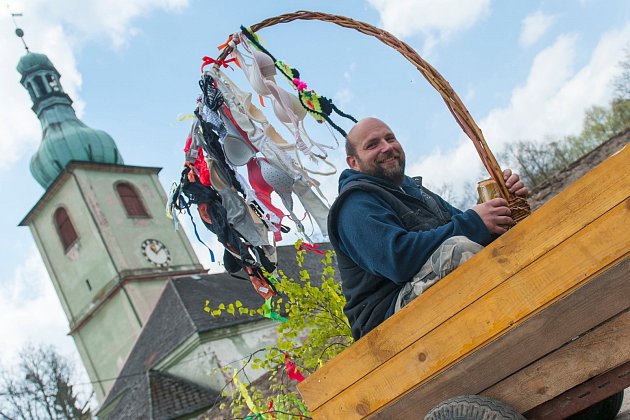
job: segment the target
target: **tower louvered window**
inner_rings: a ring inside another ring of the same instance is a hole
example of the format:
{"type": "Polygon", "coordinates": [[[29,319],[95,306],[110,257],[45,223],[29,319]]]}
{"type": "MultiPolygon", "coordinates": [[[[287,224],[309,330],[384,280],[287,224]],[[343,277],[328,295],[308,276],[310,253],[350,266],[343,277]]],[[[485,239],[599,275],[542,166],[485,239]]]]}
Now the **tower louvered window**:
{"type": "Polygon", "coordinates": [[[128,217],[150,217],[139,195],[134,187],[127,183],[120,183],[116,185],[116,189],[128,217]]]}
{"type": "Polygon", "coordinates": [[[64,250],[68,250],[68,249],[78,238],[78,236],[70,218],[65,208],[61,207],[55,211],[54,215],[54,219],[58,234],[59,234],[64,250]]]}

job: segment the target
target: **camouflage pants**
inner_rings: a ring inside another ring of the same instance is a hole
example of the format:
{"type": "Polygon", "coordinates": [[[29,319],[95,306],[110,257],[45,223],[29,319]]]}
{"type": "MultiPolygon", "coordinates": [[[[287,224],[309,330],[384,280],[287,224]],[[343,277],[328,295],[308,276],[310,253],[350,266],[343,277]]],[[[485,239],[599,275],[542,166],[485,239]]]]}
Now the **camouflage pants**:
{"type": "Polygon", "coordinates": [[[463,236],[455,236],[448,239],[442,243],[430,257],[417,274],[413,277],[411,281],[405,284],[399,293],[396,302],[395,313],[431,286],[451,272],[480,251],[484,247],[463,236]]]}

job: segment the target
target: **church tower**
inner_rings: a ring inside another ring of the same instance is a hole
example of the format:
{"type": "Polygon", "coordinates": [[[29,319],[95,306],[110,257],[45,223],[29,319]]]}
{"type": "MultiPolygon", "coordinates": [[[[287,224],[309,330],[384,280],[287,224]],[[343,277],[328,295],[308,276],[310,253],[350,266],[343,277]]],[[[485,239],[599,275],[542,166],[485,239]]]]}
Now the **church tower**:
{"type": "Polygon", "coordinates": [[[114,382],[143,326],[153,309],[169,277],[205,272],[182,230],[176,231],[171,220],[165,216],[166,195],[158,179],[160,168],[125,165],[113,138],[103,131],[92,129],[77,118],[70,98],[62,89],[59,73],[45,54],[30,53],[28,49],[17,66],[21,81],[33,101],[32,109],[40,120],[42,129],[42,141],[30,164],[31,174],[46,191],[20,224],[30,228],[68,320],[70,331],[93,385],[98,401],[102,401],[114,382]]]}

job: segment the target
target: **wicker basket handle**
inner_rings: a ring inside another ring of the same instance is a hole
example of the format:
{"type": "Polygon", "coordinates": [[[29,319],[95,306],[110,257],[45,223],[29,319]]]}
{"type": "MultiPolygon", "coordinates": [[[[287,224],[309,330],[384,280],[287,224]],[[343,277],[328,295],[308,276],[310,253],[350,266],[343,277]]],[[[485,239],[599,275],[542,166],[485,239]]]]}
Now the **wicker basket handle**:
{"type": "MultiPolygon", "coordinates": [[[[281,23],[286,23],[298,20],[318,20],[333,23],[340,26],[353,29],[364,34],[374,37],[397,51],[412,63],[441,96],[450,112],[465,133],[471,140],[484,166],[490,175],[498,184],[501,196],[510,202],[514,211],[513,203],[518,202],[519,211],[523,204],[518,198],[510,194],[504,180],[501,169],[485,140],[481,131],[461,100],[448,83],[439,72],[423,59],[419,55],[414,49],[388,32],[366,23],[342,16],[318,12],[304,11],[298,11],[266,19],[251,26],[251,30],[255,32],[261,29],[281,23]]],[[[217,60],[223,60],[231,51],[231,47],[227,46],[217,60]]]]}

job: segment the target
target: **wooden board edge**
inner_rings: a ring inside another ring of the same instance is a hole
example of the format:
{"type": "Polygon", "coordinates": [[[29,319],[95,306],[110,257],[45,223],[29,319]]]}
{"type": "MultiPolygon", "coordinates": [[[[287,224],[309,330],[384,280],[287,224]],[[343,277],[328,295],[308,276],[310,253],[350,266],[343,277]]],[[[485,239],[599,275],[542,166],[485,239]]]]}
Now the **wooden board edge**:
{"type": "Polygon", "coordinates": [[[479,393],[504,379],[508,375],[528,365],[556,349],[581,333],[594,327],[628,308],[629,302],[622,297],[630,294],[630,257],[601,273],[594,279],[527,320],[508,333],[503,335],[424,383],[374,413],[370,418],[386,419],[416,415],[423,415],[434,406],[445,399],[459,395],[479,393]],[[582,315],[594,300],[600,302],[602,310],[592,313],[592,319],[582,315]],[[548,338],[542,345],[529,339],[531,331],[536,331],[548,338]],[[499,370],[496,361],[501,361],[499,370]]]}
{"type": "Polygon", "coordinates": [[[630,312],[626,310],[609,320],[526,367],[481,393],[483,395],[500,400],[510,405],[519,412],[525,412],[588,380],[630,360],[630,312]],[[515,393],[526,395],[529,398],[518,398],[515,393]]]}

